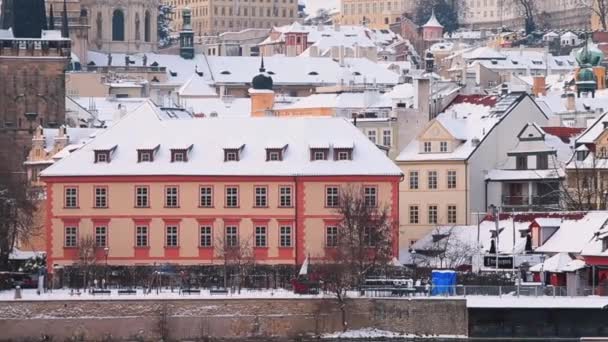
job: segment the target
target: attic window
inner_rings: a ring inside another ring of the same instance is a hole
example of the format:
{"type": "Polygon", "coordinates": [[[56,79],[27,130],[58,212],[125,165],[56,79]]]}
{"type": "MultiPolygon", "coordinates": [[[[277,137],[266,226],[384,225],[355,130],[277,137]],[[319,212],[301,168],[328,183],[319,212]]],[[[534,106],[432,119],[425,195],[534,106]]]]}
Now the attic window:
{"type": "Polygon", "coordinates": [[[315,71],[312,71],[307,74],[313,76],[315,76],[319,74],[315,71]]]}
{"type": "Polygon", "coordinates": [[[244,147],[244,145],[234,147],[224,148],[224,160],[225,162],[232,161],[239,161],[241,156],[240,155],[241,152],[244,147]]]}
{"type": "Polygon", "coordinates": [[[555,61],[558,66],[563,66],[563,61],[557,60],[555,61]]]}
{"type": "Polygon", "coordinates": [[[287,147],[287,145],[286,145],[282,147],[278,147],[266,148],[266,161],[282,161],[284,157],[284,152],[287,147]]]}
{"type": "Polygon", "coordinates": [[[144,148],[140,148],[137,150],[138,154],[138,163],[149,162],[153,162],[155,153],[158,149],[159,145],[144,148]]]}
{"type": "Polygon", "coordinates": [[[94,150],[94,159],[95,163],[110,163],[112,155],[116,148],[116,145],[113,146],[105,148],[101,148],[94,150]]]}
{"type": "Polygon", "coordinates": [[[498,62],[497,60],[491,60],[491,64],[495,65],[499,63],[498,62]]]}
{"type": "Polygon", "coordinates": [[[225,71],[221,71],[220,74],[225,75],[230,75],[231,73],[230,71],[224,70],[225,71]]]}
{"type": "Polygon", "coordinates": [[[351,148],[334,148],[334,160],[340,161],[345,160],[352,160],[352,155],[353,149],[351,148]]]}
{"type": "Polygon", "coordinates": [[[188,154],[192,147],[192,145],[182,148],[172,148],[171,151],[171,162],[187,162],[188,160],[188,154]]]}
{"type": "Polygon", "coordinates": [[[516,60],[512,60],[512,62],[511,60],[512,64],[517,65],[520,63],[516,60]]]}
{"type": "Polygon", "coordinates": [[[329,152],[329,148],[311,148],[310,151],[310,157],[311,161],[327,160],[329,152]]]}

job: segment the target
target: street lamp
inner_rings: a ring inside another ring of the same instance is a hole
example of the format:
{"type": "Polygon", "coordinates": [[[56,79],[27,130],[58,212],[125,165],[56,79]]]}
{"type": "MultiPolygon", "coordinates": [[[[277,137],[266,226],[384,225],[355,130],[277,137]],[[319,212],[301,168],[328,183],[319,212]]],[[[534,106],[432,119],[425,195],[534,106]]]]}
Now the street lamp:
{"type": "Polygon", "coordinates": [[[499,208],[493,204],[492,203],[489,207],[495,220],[495,231],[496,237],[495,235],[496,245],[496,255],[495,253],[496,263],[495,265],[497,272],[499,268],[499,236],[500,232],[499,225],[499,208]]]}
{"type": "Polygon", "coordinates": [[[107,284],[107,275],[108,263],[109,247],[106,246],[104,249],[105,257],[105,273],[104,277],[107,284]]]}

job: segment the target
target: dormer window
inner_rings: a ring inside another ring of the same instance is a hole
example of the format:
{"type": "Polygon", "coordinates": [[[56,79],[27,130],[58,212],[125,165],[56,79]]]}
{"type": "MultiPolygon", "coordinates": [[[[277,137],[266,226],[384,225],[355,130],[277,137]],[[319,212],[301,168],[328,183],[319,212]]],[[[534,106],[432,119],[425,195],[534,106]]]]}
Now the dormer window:
{"type": "Polygon", "coordinates": [[[244,144],[239,144],[241,145],[236,145],[232,147],[228,147],[224,148],[224,160],[225,162],[232,161],[239,161],[241,158],[241,154],[243,147],[244,149],[244,144]]]}
{"type": "Polygon", "coordinates": [[[94,151],[94,159],[95,163],[110,163],[112,155],[115,150],[117,146],[113,145],[111,146],[100,148],[96,148],[94,151]]]}
{"type": "Polygon", "coordinates": [[[353,149],[351,148],[334,148],[334,160],[342,161],[343,160],[352,160],[352,153],[353,149]]]}
{"type": "Polygon", "coordinates": [[[327,160],[329,149],[320,148],[312,149],[311,147],[311,161],[327,160]]]}
{"type": "Polygon", "coordinates": [[[424,142],[423,147],[423,151],[426,153],[430,153],[432,151],[431,146],[431,142],[424,142]]]}
{"type": "Polygon", "coordinates": [[[96,151],[95,154],[95,163],[108,163],[110,159],[109,156],[109,152],[107,151],[96,151]]]}
{"type": "Polygon", "coordinates": [[[440,152],[448,152],[448,143],[445,141],[441,141],[440,144],[440,152]]]}
{"type": "Polygon", "coordinates": [[[146,162],[153,162],[155,154],[158,149],[160,145],[156,145],[148,146],[140,148],[139,147],[137,151],[138,153],[138,161],[139,163],[146,162]]]}
{"type": "Polygon", "coordinates": [[[192,144],[188,146],[171,148],[170,150],[171,152],[171,162],[187,162],[188,160],[189,152],[192,148],[192,144]]]}
{"type": "Polygon", "coordinates": [[[287,144],[277,144],[279,145],[275,145],[267,147],[266,148],[266,161],[281,161],[283,160],[285,151],[287,147],[287,144]]]}

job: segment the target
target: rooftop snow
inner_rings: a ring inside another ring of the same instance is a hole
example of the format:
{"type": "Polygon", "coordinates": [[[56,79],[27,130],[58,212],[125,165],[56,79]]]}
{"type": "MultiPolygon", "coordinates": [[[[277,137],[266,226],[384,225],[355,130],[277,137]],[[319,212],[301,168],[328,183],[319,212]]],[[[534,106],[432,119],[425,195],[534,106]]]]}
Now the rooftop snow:
{"type": "Polygon", "coordinates": [[[130,175],[270,175],[284,176],[305,175],[378,175],[401,176],[401,170],[357,128],[342,118],[228,118],[181,120],[159,120],[160,110],[148,102],[102,133],[82,148],[43,171],[42,176],[107,176],[130,175]],[[337,163],[332,160],[310,161],[309,141],[326,141],[331,144],[346,141],[351,139],[354,143],[353,160],[346,163],[337,163]],[[283,140],[289,146],[282,162],[269,164],[265,160],[265,148],[271,141],[283,140]],[[137,163],[137,148],[141,141],[160,143],[154,163],[137,163]],[[169,146],[193,144],[187,163],[171,163],[169,146]],[[238,162],[224,162],[224,147],[237,140],[246,144],[238,162]],[[107,149],[111,144],[116,146],[111,162],[94,164],[92,150],[107,149]]]}
{"type": "Polygon", "coordinates": [[[564,220],[561,224],[559,229],[541,246],[535,250],[536,252],[547,253],[558,253],[562,252],[579,254],[583,249],[594,237],[594,233],[602,227],[608,220],[608,212],[602,211],[588,212],[581,220],[564,220]]]}

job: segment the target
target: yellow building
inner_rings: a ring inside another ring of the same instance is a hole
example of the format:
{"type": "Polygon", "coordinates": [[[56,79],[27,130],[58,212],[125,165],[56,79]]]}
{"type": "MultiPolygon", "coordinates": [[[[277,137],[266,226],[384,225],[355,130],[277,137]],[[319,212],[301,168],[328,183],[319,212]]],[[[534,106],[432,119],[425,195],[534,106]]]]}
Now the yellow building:
{"type": "Polygon", "coordinates": [[[290,24],[298,18],[298,0],[269,1],[225,0],[163,0],[164,3],[175,7],[173,19],[174,29],[179,32],[182,23],[181,16],[182,11],[186,6],[192,10],[192,28],[196,35],[217,35],[224,32],[237,31],[248,28],[268,28],[290,24]]]}
{"type": "Polygon", "coordinates": [[[344,25],[367,25],[368,27],[380,29],[388,29],[389,25],[400,21],[401,16],[404,12],[408,12],[412,11],[415,5],[415,0],[341,0],[341,15],[340,22],[344,25]]]}

